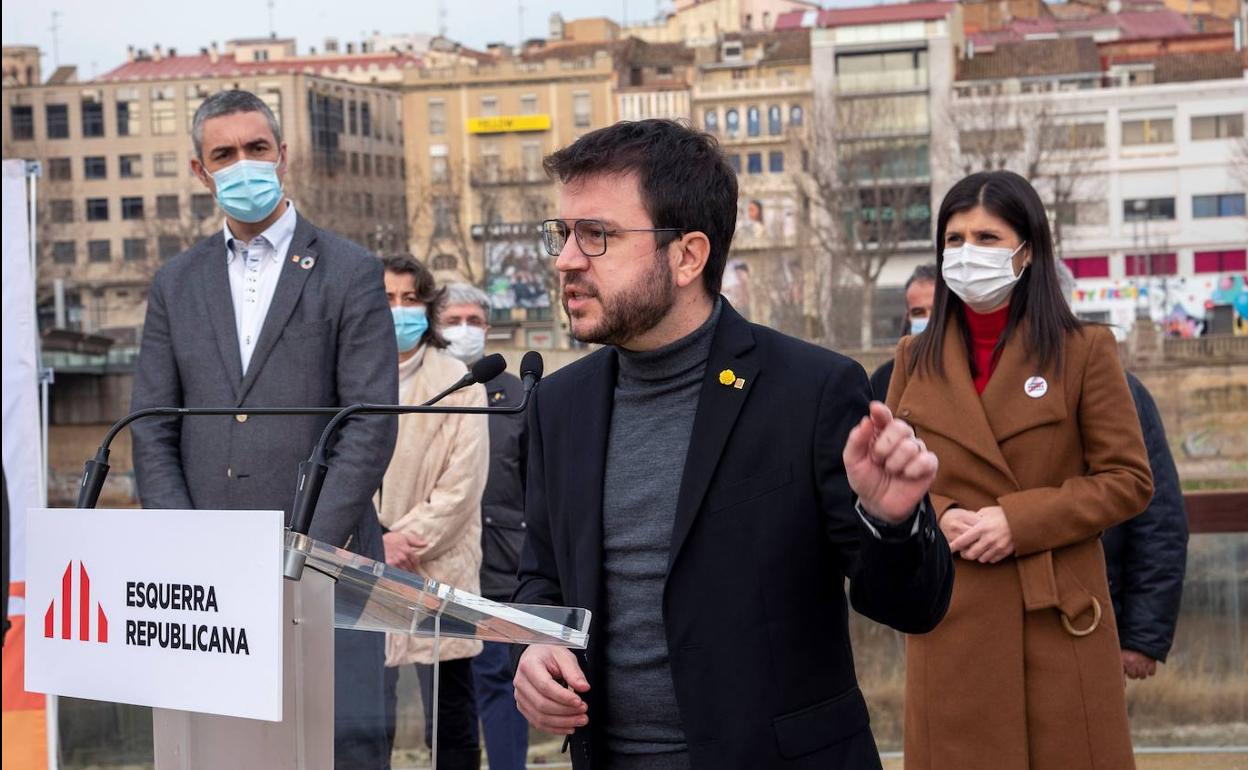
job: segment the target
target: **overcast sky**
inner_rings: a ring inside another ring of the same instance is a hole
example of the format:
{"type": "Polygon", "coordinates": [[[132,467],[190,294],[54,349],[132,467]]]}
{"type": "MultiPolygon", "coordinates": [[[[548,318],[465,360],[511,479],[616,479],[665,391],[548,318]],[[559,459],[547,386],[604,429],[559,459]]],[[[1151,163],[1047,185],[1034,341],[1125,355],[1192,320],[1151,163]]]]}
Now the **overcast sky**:
{"type": "MultiPolygon", "coordinates": [[[[156,43],[190,54],[214,41],[266,35],[270,32],[268,3],[264,0],[212,0],[200,6],[168,0],[47,0],[3,0],[3,44],[33,44],[42,48],[45,78],[58,62],[53,57],[52,11],[58,12],[56,38],[59,64],[76,64],[83,79],[103,73],[125,62],[127,45],[150,49],[156,43]]],[[[546,37],[550,13],[558,11],[567,19],[605,15],[620,22],[626,15],[631,22],[656,16],[656,0],[444,0],[341,0],[273,0],[274,31],[280,36],[296,37],[300,54],[314,46],[321,50],[325,37],[334,36],[343,42],[359,40],[377,30],[384,34],[437,33],[439,4],[446,9],[447,36],[478,48],[491,41],[517,42],[520,36],[520,8],[522,4],[524,37],[546,37]]]]}

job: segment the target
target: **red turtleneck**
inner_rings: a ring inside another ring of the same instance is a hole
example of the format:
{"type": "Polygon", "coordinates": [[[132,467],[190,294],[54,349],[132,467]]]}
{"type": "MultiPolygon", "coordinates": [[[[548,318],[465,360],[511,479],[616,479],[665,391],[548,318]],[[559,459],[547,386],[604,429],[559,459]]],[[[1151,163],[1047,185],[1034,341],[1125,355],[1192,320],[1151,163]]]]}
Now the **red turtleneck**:
{"type": "Polygon", "coordinates": [[[1009,308],[1008,304],[996,310],[983,314],[974,311],[964,305],[965,317],[970,331],[971,341],[971,350],[976,372],[974,383],[977,393],[982,395],[997,363],[996,346],[1007,324],[1009,308]]]}

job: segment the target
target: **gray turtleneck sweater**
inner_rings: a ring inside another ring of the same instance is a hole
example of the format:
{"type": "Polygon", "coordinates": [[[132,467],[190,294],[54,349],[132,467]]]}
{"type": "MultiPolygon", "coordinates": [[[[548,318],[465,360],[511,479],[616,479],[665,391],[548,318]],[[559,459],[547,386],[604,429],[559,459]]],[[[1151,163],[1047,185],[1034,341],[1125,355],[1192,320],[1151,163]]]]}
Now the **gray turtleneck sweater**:
{"type": "Polygon", "coordinates": [[[689,767],[685,738],[674,692],[661,607],[678,494],[699,396],[721,303],[717,301],[709,319],[691,334],[662,348],[641,353],[618,349],[619,365],[607,450],[603,500],[604,572],[606,594],[605,681],[608,698],[604,720],[608,770],[681,770],[689,767]]]}

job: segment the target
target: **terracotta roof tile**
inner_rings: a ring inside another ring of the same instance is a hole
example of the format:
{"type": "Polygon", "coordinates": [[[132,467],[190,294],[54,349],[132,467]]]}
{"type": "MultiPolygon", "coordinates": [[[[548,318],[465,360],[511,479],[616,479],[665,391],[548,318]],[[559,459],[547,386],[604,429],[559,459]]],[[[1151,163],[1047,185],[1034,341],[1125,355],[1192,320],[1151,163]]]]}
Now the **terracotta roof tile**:
{"type": "Polygon", "coordinates": [[[214,63],[208,54],[166,57],[159,60],[145,59],[128,62],[96,78],[100,82],[139,81],[275,74],[302,72],[331,75],[343,68],[357,71],[366,70],[375,65],[380,68],[412,69],[421,66],[421,58],[406,54],[387,53],[361,56],[308,56],[272,61],[239,62],[230,56],[222,56],[214,63]]]}
{"type": "Polygon", "coordinates": [[[936,1],[932,2],[898,3],[883,5],[823,10],[819,15],[817,25],[822,28],[923,20],[937,20],[945,17],[954,11],[957,3],[936,1]]]}

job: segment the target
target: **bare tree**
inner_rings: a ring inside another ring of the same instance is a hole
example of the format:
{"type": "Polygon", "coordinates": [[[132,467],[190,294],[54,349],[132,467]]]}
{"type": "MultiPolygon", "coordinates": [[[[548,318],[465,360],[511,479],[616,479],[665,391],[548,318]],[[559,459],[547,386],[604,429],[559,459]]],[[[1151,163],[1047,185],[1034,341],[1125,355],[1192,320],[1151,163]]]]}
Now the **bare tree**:
{"type": "Polygon", "coordinates": [[[1244,135],[1236,142],[1232,151],[1232,172],[1241,184],[1248,189],[1248,135],[1244,135]]]}
{"type": "Polygon", "coordinates": [[[1080,218],[1098,220],[1088,214],[1103,198],[1104,175],[1095,160],[1106,144],[1105,122],[1076,117],[1074,108],[1064,107],[1052,93],[1007,94],[998,82],[978,89],[989,93],[956,99],[951,103],[950,122],[956,130],[956,144],[951,154],[963,174],[986,170],[1009,169],[1025,177],[1035,186],[1050,213],[1055,250],[1061,255],[1064,226],[1078,223],[1080,218]]]}
{"type": "Polygon", "coordinates": [[[832,119],[820,119],[816,127],[810,162],[802,187],[812,211],[809,225],[816,254],[815,273],[825,345],[835,344],[838,315],[845,313],[836,299],[838,288],[852,282],[860,292],[859,335],[862,348],[873,346],[874,297],[879,277],[891,259],[930,237],[930,184],[927,179],[927,158],[923,144],[905,137],[913,118],[902,101],[890,97],[838,98],[832,119]]]}

